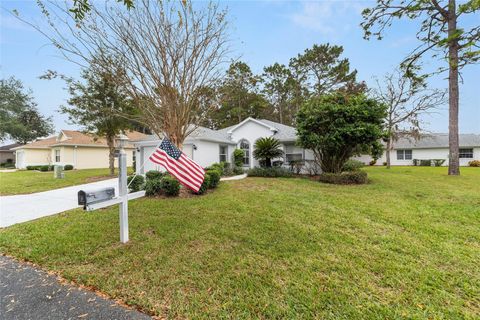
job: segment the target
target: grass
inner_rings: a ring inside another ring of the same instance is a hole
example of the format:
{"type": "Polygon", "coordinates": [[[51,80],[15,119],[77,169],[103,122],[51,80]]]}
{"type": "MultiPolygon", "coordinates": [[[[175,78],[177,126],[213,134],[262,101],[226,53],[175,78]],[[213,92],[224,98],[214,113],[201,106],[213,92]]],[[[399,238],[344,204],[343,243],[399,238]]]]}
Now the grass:
{"type": "Polygon", "coordinates": [[[25,194],[44,191],[75,185],[101,180],[110,178],[108,169],[85,169],[81,170],[65,171],[65,179],[54,179],[54,175],[52,171],[48,172],[43,172],[30,170],[10,172],[0,172],[0,195],[4,195],[25,194]]]}
{"type": "Polygon", "coordinates": [[[480,169],[464,168],[460,177],[448,177],[446,168],[405,167],[388,170],[384,168],[367,168],[371,182],[363,186],[340,186],[323,184],[306,179],[254,178],[222,183],[217,190],[204,196],[186,199],[138,199],[130,203],[130,244],[119,245],[118,212],[116,207],[88,213],[77,210],[0,230],[0,251],[36,263],[69,279],[94,288],[149,312],[166,318],[299,319],[479,319],[480,312],[480,169]]]}

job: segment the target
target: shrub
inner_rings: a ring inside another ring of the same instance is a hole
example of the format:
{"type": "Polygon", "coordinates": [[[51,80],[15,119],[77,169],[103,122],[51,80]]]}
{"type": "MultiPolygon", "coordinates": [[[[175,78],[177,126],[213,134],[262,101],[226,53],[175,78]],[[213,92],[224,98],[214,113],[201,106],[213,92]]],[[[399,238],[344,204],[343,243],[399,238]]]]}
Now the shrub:
{"type": "Polygon", "coordinates": [[[145,180],[144,177],[140,175],[135,175],[137,176],[129,176],[127,179],[127,185],[129,185],[129,190],[130,188],[131,192],[136,192],[144,189],[145,180]]]}
{"type": "Polygon", "coordinates": [[[65,171],[73,170],[74,166],[73,168],[73,165],[68,165],[70,164],[64,166],[64,168],[65,171]]]}
{"type": "Polygon", "coordinates": [[[253,154],[254,158],[258,160],[263,162],[265,167],[272,167],[272,159],[281,157],[284,153],[281,147],[280,141],[278,139],[271,137],[262,137],[255,142],[253,154]]]}
{"type": "Polygon", "coordinates": [[[161,180],[159,179],[149,179],[147,178],[145,185],[145,191],[146,196],[155,196],[161,193],[161,180]]]}
{"type": "Polygon", "coordinates": [[[360,171],[354,171],[339,173],[340,174],[332,173],[323,173],[319,175],[319,181],[321,182],[333,184],[364,184],[368,181],[367,177],[367,173],[359,170],[360,171]]]}
{"type": "Polygon", "coordinates": [[[224,168],[223,176],[232,176],[236,173],[234,173],[234,168],[230,166],[228,166],[224,168]]]}
{"type": "Polygon", "coordinates": [[[43,172],[45,172],[49,171],[50,166],[48,165],[43,165],[39,167],[39,170],[43,172]]]}
{"type": "Polygon", "coordinates": [[[468,161],[468,165],[471,167],[480,167],[480,160],[473,160],[469,162],[468,161]]]}
{"type": "Polygon", "coordinates": [[[383,166],[387,166],[387,162],[383,162],[382,164],[383,166]]]}
{"type": "Polygon", "coordinates": [[[180,191],[180,184],[178,180],[177,180],[173,177],[169,175],[164,175],[160,181],[160,188],[162,193],[168,196],[178,196],[180,191]]]}
{"type": "Polygon", "coordinates": [[[296,174],[300,174],[305,164],[306,163],[302,160],[293,160],[289,162],[290,171],[296,174]]]}
{"type": "Polygon", "coordinates": [[[210,183],[210,177],[209,173],[206,173],[204,179],[204,181],[200,188],[198,192],[190,191],[195,194],[200,195],[205,193],[209,187],[210,183]]]}
{"type": "Polygon", "coordinates": [[[255,168],[250,169],[247,171],[247,175],[251,177],[290,177],[294,174],[291,171],[285,168],[279,167],[263,168],[259,167],[255,167],[255,168]]]}
{"type": "Polygon", "coordinates": [[[420,164],[420,160],[416,159],[413,159],[413,164],[414,166],[418,166],[420,164]]]}
{"type": "Polygon", "coordinates": [[[205,169],[206,171],[211,170],[215,170],[219,172],[221,176],[223,175],[224,171],[224,162],[220,163],[214,163],[205,169]]]}
{"type": "Polygon", "coordinates": [[[375,160],[371,160],[369,163],[369,166],[374,166],[377,162],[377,160],[373,159],[375,160]]]}
{"type": "Polygon", "coordinates": [[[239,175],[244,174],[244,169],[242,167],[238,166],[237,166],[233,168],[233,172],[235,175],[239,175]]]}
{"type": "Polygon", "coordinates": [[[237,167],[241,167],[243,164],[244,151],[240,149],[235,149],[233,153],[233,161],[235,166],[237,167]]]}
{"type": "Polygon", "coordinates": [[[39,169],[35,166],[26,166],[26,169],[29,170],[36,170],[39,169]]]}
{"type": "Polygon", "coordinates": [[[145,175],[147,181],[150,180],[159,180],[166,174],[156,170],[149,170],[145,175]]]}
{"type": "Polygon", "coordinates": [[[342,171],[357,171],[364,167],[364,163],[358,160],[352,159],[348,159],[344,164],[342,168],[342,171]]]}
{"type": "Polygon", "coordinates": [[[210,177],[210,181],[209,186],[210,189],[216,188],[220,182],[221,175],[219,171],[211,169],[206,171],[210,177]]]}
{"type": "Polygon", "coordinates": [[[434,159],[432,160],[435,167],[439,167],[443,165],[446,160],[444,159],[434,159]]]}
{"type": "Polygon", "coordinates": [[[432,161],[430,160],[432,159],[421,159],[419,163],[420,166],[431,166],[432,161]]]}

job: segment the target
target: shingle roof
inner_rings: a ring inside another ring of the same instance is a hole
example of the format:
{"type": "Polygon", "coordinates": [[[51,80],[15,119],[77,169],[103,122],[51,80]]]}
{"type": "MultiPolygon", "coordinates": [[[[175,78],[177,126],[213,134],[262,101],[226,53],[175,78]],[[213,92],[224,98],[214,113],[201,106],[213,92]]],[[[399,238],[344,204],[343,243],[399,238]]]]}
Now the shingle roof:
{"type": "Polygon", "coordinates": [[[9,152],[13,151],[10,149],[21,146],[21,144],[17,143],[13,143],[15,144],[3,145],[5,146],[0,146],[0,152],[9,152]]]}
{"type": "MultiPolygon", "coordinates": [[[[410,149],[433,148],[448,148],[449,143],[449,139],[448,134],[444,133],[434,133],[432,134],[426,134],[416,141],[414,139],[402,138],[395,142],[394,145],[394,149],[410,149]]],[[[459,134],[459,143],[460,147],[480,147],[480,134],[459,134]]]]}
{"type": "MultiPolygon", "coordinates": [[[[213,130],[205,127],[199,126],[187,137],[186,142],[194,139],[211,141],[225,143],[236,143],[231,140],[229,132],[239,124],[231,126],[217,130],[213,130]]],[[[285,125],[265,119],[255,120],[265,124],[266,126],[275,128],[276,130],[274,137],[282,141],[296,141],[296,129],[290,126],[285,125]]],[[[145,142],[158,141],[159,139],[157,135],[149,135],[142,139],[137,142],[145,142]]]]}
{"type": "MultiPolygon", "coordinates": [[[[48,148],[54,146],[73,145],[82,146],[92,146],[107,147],[107,143],[105,138],[96,137],[96,136],[92,134],[74,130],[62,130],[65,139],[59,140],[59,136],[53,136],[43,139],[39,139],[31,143],[21,146],[20,146],[15,149],[28,148],[48,148]]],[[[129,131],[125,133],[131,141],[143,139],[146,135],[139,132],[133,131],[129,131]]],[[[126,146],[129,147],[134,147],[131,143],[126,146]]]]}

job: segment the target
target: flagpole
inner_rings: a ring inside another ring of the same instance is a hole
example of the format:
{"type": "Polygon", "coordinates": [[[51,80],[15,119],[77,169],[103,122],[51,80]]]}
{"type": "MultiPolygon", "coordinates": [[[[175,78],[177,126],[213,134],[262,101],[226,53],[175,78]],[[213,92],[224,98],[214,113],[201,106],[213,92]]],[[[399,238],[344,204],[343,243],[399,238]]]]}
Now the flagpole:
{"type": "MultiPolygon", "coordinates": [[[[156,150],[160,145],[162,143],[163,139],[160,140],[160,141],[155,147],[149,156],[144,160],[142,165],[140,167],[138,171],[142,171],[140,170],[143,169],[146,163],[150,158],[156,150]]],[[[127,190],[130,185],[134,180],[137,175],[137,171],[135,167],[135,173],[131,181],[130,182],[127,186],[127,190]]]]}

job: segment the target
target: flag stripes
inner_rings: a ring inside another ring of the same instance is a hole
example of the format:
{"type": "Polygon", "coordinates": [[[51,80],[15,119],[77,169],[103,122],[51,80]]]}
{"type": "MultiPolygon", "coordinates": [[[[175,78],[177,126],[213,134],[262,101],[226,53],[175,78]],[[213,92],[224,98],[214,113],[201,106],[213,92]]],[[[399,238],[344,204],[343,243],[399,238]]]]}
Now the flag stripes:
{"type": "Polygon", "coordinates": [[[149,159],[153,162],[162,166],[183,185],[196,192],[198,192],[204,180],[205,170],[191,159],[190,159],[167,139],[164,139],[160,146],[152,154],[149,159]]]}

